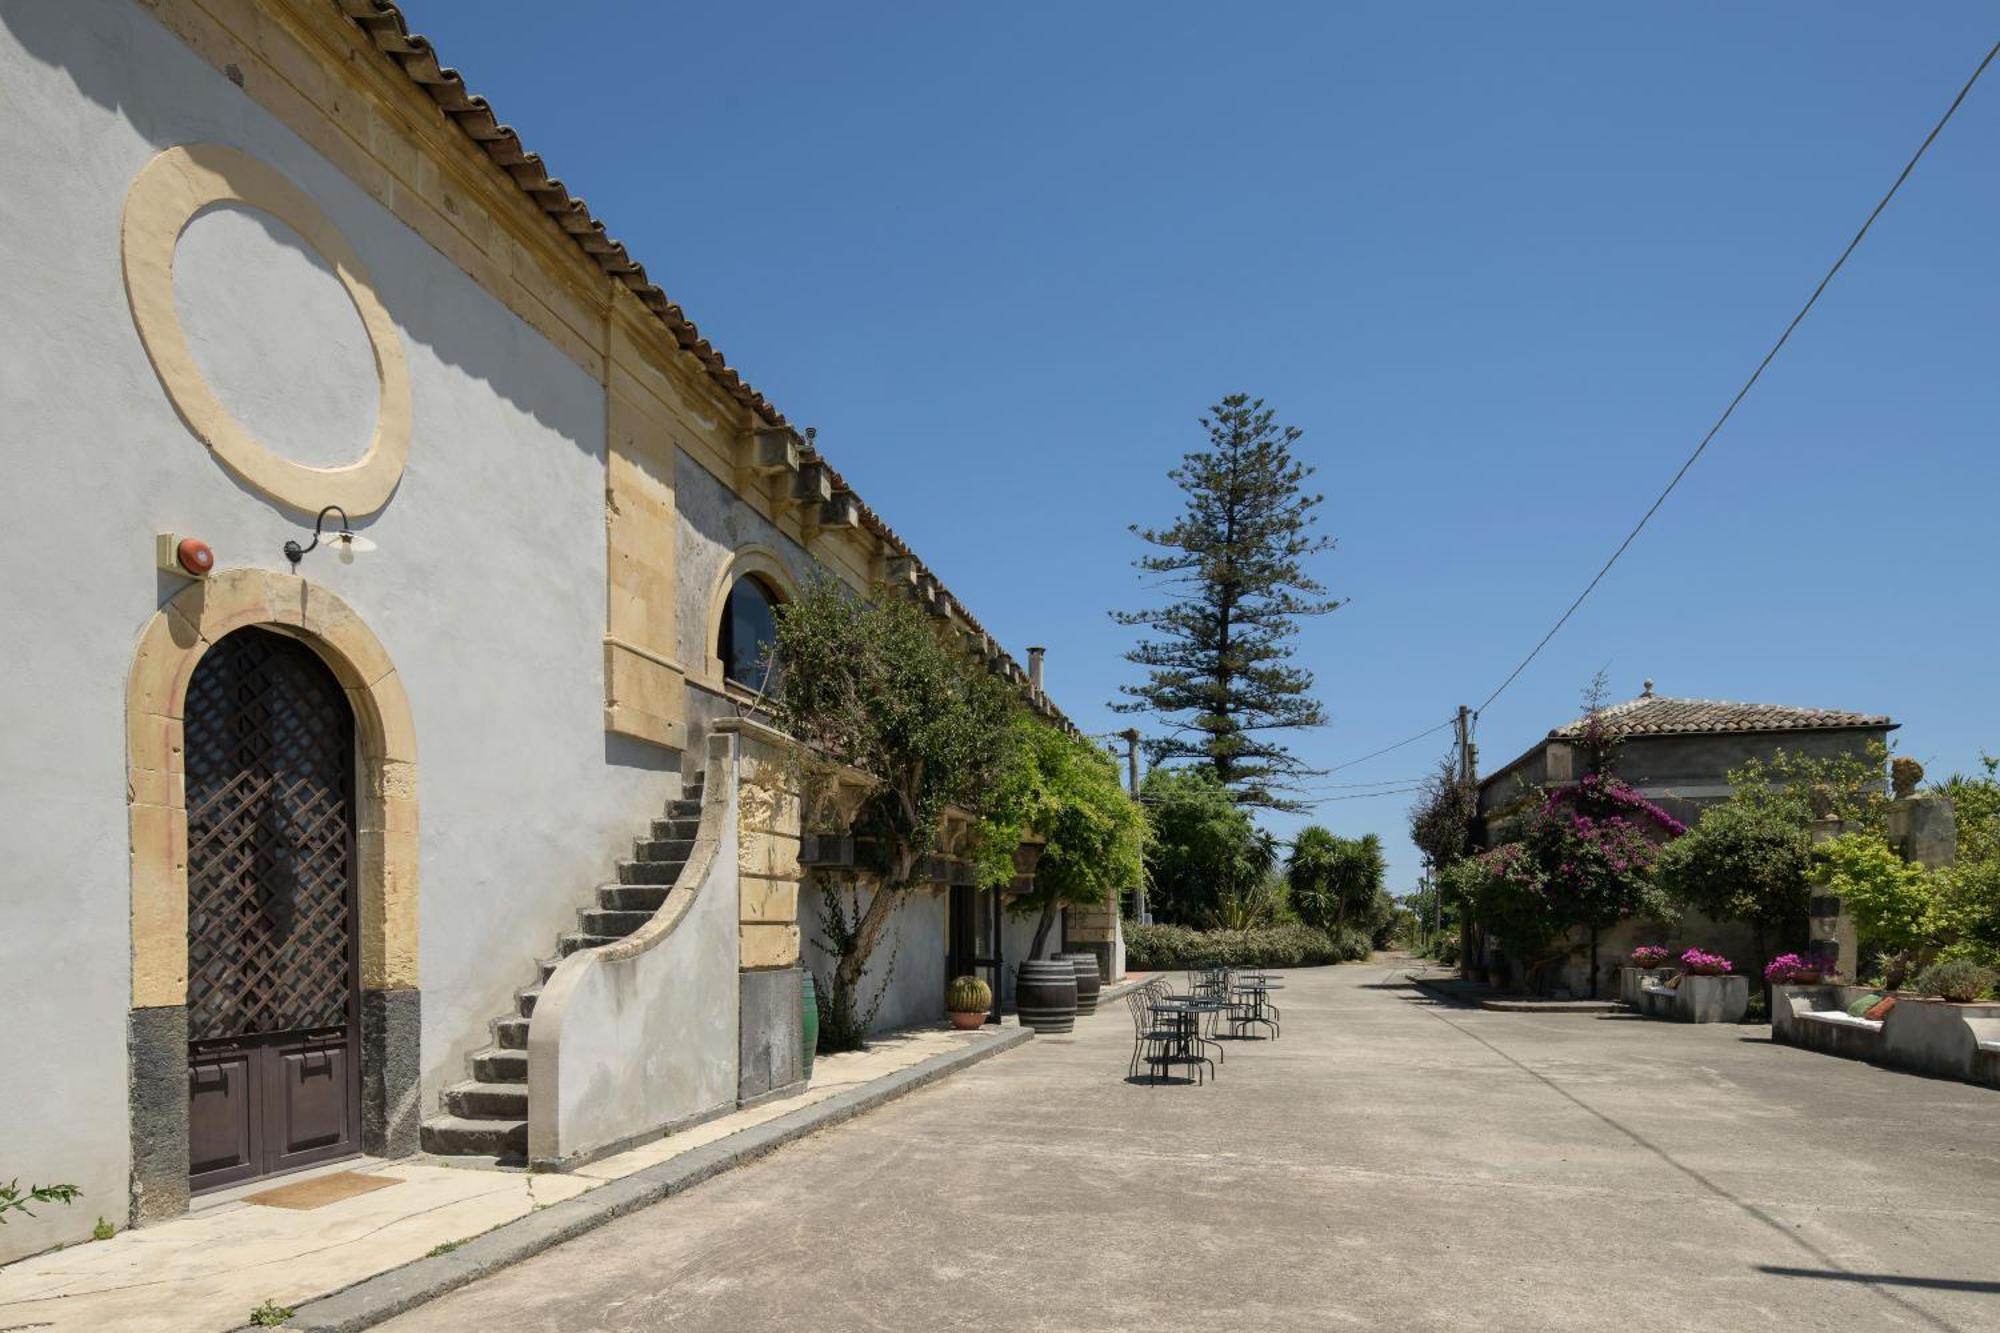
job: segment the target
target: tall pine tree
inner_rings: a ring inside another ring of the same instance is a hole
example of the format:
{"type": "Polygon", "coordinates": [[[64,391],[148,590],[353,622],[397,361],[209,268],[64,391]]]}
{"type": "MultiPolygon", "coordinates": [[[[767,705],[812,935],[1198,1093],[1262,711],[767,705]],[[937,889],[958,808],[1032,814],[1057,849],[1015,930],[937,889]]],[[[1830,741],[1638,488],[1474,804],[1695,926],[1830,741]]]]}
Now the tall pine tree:
{"type": "Polygon", "coordinates": [[[1301,489],[1314,470],[1294,459],[1291,448],[1302,432],[1277,425],[1262,400],[1238,393],[1221,400],[1200,423],[1210,434],[1210,449],[1192,452],[1169,474],[1186,494],[1185,512],[1167,529],[1132,527],[1133,533],[1162,550],[1134,562],[1145,575],[1164,575],[1177,598],[1160,608],[1112,614],[1119,622],[1146,631],[1126,659],[1148,670],[1145,683],[1120,687],[1129,700],[1112,705],[1117,711],[1153,713],[1173,729],[1146,742],[1153,762],[1193,759],[1207,765],[1241,805],[1287,810],[1303,808],[1287,797],[1299,779],[1315,775],[1274,734],[1325,724],[1323,709],[1311,695],[1312,673],[1291,663],[1298,618],[1328,613],[1340,606],[1306,570],[1306,560],[1332,547],[1332,539],[1312,532],[1323,496],[1301,489]]]}

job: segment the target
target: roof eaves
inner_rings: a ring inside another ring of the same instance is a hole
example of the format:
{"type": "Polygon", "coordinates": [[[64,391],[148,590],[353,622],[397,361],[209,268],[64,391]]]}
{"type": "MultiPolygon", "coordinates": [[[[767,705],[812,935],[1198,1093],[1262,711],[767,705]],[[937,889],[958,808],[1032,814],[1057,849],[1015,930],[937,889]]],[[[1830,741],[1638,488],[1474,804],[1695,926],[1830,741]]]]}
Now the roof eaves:
{"type": "MultiPolygon", "coordinates": [[[[609,276],[620,282],[669,329],[678,345],[695,356],[724,393],[772,426],[789,427],[783,413],[735,370],[661,287],[649,279],[645,269],[558,177],[550,176],[541,157],[527,149],[513,128],[499,121],[487,99],[469,92],[459,71],[441,64],[429,40],[412,31],[395,0],[332,0],[343,13],[366,33],[372,44],[408,76],[483,152],[609,276]]],[[[834,484],[852,493],[864,528],[899,555],[917,558],[906,542],[828,465],[834,484]]],[[[987,633],[959,599],[951,599],[977,634],[987,633]]],[[[1067,725],[1068,719],[1051,701],[1048,708],[1067,725]]],[[[1003,653],[1009,663],[1019,668],[1012,655],[1003,653]]]]}

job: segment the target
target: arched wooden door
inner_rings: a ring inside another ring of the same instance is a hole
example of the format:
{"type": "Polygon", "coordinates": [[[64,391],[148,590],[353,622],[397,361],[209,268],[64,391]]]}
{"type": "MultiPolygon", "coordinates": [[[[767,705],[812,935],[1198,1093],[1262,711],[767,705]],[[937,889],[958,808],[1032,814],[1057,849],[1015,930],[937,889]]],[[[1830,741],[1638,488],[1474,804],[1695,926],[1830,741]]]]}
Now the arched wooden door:
{"type": "Polygon", "coordinates": [[[354,723],[345,694],[330,670],[305,644],[268,630],[242,629],[224,637],[200,659],[189,685],[184,717],[189,891],[190,1186],[199,1192],[357,1152],[360,1091],[354,825],[354,723]]]}

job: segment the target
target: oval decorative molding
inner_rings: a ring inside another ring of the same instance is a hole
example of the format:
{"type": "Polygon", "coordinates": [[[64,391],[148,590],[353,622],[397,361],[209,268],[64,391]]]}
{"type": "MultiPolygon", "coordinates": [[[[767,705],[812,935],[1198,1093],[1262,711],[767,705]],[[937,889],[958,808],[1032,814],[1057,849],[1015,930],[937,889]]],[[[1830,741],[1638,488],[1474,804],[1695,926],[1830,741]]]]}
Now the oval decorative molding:
{"type": "Polygon", "coordinates": [[[121,245],[126,290],[139,336],[168,396],[191,431],[242,481],[275,500],[309,512],[337,504],[351,515],[371,514],[388,502],[406,466],[412,423],[412,387],[400,337],[355,250],[315,201],[271,166],[234,148],[214,143],[178,146],[159,153],[138,174],[128,192],[122,220],[121,245]],[[196,364],[175,304],[173,266],[180,235],[201,209],[226,202],[261,211],[289,225],[333,270],[355,307],[371,346],[379,387],[378,412],[373,436],[361,460],[338,468],[313,467],[281,456],[258,440],[227,410],[196,364]]]}

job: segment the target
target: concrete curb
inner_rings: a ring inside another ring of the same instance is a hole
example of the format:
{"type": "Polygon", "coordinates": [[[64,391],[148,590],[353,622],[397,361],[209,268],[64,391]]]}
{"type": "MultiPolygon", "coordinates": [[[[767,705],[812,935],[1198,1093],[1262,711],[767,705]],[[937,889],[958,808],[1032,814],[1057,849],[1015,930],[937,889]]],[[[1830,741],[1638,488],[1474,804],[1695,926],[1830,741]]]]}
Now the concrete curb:
{"type": "Polygon", "coordinates": [[[284,1327],[318,1333],[345,1333],[368,1328],[631,1212],[683,1192],[723,1172],[757,1159],[781,1146],[885,1104],[941,1078],[1023,1044],[1035,1036],[1030,1029],[1011,1028],[829,1098],[535,1212],[473,1238],[448,1254],[420,1259],[299,1307],[284,1327]]]}
{"type": "Polygon", "coordinates": [[[1420,989],[1434,998],[1458,1005],[1502,1012],[1561,1014],[1599,1014],[1625,1011],[1625,1006],[1615,1001],[1559,1001],[1481,996],[1464,984],[1411,975],[1410,980],[1420,989]]]}

